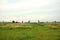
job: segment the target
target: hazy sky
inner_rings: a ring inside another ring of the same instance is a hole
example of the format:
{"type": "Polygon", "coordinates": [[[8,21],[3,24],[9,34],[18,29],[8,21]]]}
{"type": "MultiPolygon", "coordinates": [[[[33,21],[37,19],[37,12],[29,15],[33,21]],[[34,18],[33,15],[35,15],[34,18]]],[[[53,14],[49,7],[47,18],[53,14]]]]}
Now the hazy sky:
{"type": "Polygon", "coordinates": [[[4,21],[2,20],[7,21],[13,21],[11,20],[19,21],[23,21],[21,20],[25,21],[32,20],[30,21],[35,21],[39,20],[44,21],[56,21],[54,20],[59,21],[60,21],[60,1],[58,0],[0,0],[0,21],[4,21]]]}

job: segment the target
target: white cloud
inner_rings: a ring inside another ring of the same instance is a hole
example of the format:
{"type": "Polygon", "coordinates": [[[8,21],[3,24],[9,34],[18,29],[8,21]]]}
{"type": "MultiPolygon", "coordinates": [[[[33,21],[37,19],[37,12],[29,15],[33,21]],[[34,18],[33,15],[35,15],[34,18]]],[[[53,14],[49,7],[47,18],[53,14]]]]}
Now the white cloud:
{"type": "Polygon", "coordinates": [[[2,6],[1,6],[3,10],[7,10],[18,9],[25,9],[37,7],[41,7],[47,5],[52,5],[50,4],[57,2],[54,0],[32,0],[28,1],[26,0],[22,2],[16,2],[18,0],[12,0],[14,1],[10,0],[12,1],[8,0],[10,1],[6,0],[2,2],[2,6]],[[15,2],[17,3],[9,3],[9,1],[11,2],[15,2]],[[53,1],[54,1],[54,2],[53,3],[53,1]]]}
{"type": "Polygon", "coordinates": [[[60,8],[60,5],[59,5],[60,3],[59,3],[59,0],[0,0],[0,18],[4,16],[7,17],[8,16],[8,18],[12,17],[12,19],[17,19],[15,18],[17,15],[18,17],[25,19],[25,18],[30,19],[30,16],[33,21],[33,17],[34,19],[41,19],[46,17],[51,17],[51,16],[54,16],[55,17],[57,15],[57,16],[60,16],[59,14],[60,12],[58,12],[60,9],[59,8],[60,8]],[[16,16],[13,18],[13,16],[16,16]],[[26,17],[24,17],[25,15],[26,17]],[[57,11],[57,10],[59,10],[57,11]],[[58,13],[57,12],[58,12],[58,13]]]}

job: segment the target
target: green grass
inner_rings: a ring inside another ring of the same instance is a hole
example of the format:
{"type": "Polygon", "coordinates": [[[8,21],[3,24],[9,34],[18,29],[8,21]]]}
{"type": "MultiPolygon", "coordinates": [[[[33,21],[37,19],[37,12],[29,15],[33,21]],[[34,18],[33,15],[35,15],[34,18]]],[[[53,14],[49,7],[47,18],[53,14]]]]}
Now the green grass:
{"type": "Polygon", "coordinates": [[[4,22],[6,23],[0,22],[0,40],[60,40],[60,23],[59,22],[55,23],[54,22],[50,23],[12,23],[4,22]]]}

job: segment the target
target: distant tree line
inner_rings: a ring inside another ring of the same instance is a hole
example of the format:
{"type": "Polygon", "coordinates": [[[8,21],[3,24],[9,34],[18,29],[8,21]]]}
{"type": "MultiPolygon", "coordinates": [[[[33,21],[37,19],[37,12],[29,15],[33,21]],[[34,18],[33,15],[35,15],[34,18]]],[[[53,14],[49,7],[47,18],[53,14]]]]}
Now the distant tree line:
{"type": "MultiPolygon", "coordinates": [[[[19,23],[19,22],[13,20],[12,23],[19,23]]],[[[28,23],[31,23],[29,19],[28,23]]],[[[38,23],[40,23],[40,20],[38,20],[38,23]]],[[[23,21],[21,23],[25,23],[23,21]]],[[[55,21],[54,21],[55,23],[57,22],[55,21]]],[[[48,21],[47,22],[48,24],[48,21]]]]}
{"type": "Polygon", "coordinates": [[[15,22],[13,19],[12,23],[19,23],[17,21],[15,22]]]}
{"type": "MultiPolygon", "coordinates": [[[[13,20],[12,23],[18,23],[18,22],[13,20]]],[[[25,23],[23,21],[20,23],[25,23]]],[[[30,20],[27,22],[30,23],[30,20]]]]}

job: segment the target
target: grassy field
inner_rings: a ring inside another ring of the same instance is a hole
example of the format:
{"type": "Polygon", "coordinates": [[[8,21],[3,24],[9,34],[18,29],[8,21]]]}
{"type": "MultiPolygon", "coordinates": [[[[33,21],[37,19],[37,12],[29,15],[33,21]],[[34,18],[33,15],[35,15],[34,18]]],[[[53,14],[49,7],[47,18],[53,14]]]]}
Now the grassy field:
{"type": "Polygon", "coordinates": [[[52,22],[46,23],[40,22],[42,23],[14,23],[4,22],[0,22],[0,40],[60,40],[60,22],[55,22],[57,23],[52,22]]]}

